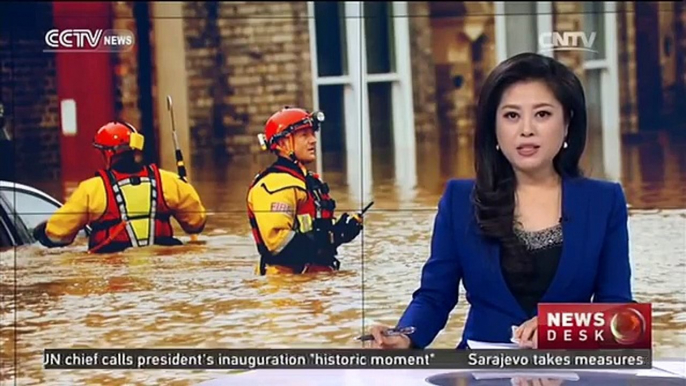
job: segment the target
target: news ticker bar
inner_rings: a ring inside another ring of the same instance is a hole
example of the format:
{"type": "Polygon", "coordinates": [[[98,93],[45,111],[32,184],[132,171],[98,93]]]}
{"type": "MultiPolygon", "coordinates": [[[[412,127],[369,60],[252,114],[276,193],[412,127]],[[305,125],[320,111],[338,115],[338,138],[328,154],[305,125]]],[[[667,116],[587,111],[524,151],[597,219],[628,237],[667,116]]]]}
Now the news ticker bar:
{"type": "Polygon", "coordinates": [[[45,349],[43,356],[44,369],[262,369],[445,369],[540,369],[544,368],[567,369],[650,369],[652,365],[652,350],[604,350],[582,351],[552,350],[476,350],[430,349],[425,350],[323,349],[316,350],[308,349],[45,349]]]}

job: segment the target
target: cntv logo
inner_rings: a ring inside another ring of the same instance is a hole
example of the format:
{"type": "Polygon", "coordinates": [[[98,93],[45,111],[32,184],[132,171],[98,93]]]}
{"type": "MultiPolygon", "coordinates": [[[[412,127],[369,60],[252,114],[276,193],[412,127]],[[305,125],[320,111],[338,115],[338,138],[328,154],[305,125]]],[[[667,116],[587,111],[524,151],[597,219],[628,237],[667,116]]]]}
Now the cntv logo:
{"type": "Polygon", "coordinates": [[[594,43],[596,39],[596,32],[587,33],[582,31],[566,31],[562,32],[552,31],[539,34],[538,41],[540,49],[539,53],[555,51],[583,51],[595,53],[599,52],[593,49],[594,43]],[[578,44],[581,40],[582,45],[578,44]]]}
{"type": "Polygon", "coordinates": [[[538,304],[538,329],[537,336],[539,349],[576,349],[580,350],[607,349],[652,349],[652,311],[651,304],[633,303],[624,304],[610,303],[567,304],[561,303],[538,304]]]}

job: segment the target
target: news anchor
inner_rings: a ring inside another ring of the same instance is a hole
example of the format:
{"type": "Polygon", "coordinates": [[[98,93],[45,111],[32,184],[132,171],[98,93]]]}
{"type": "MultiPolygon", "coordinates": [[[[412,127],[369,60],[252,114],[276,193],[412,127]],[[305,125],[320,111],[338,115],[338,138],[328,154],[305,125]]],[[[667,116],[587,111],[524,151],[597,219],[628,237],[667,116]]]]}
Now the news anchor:
{"type": "Polygon", "coordinates": [[[579,164],[585,145],[587,129],[586,101],[582,84],[572,71],[554,59],[533,53],[524,53],[507,59],[492,71],[482,88],[477,109],[475,141],[475,180],[450,180],[439,202],[432,236],[430,256],[422,269],[420,285],[396,327],[415,327],[413,335],[385,336],[385,326],[373,326],[371,330],[376,348],[426,348],[445,326],[450,313],[457,304],[459,284],[463,282],[470,307],[458,349],[467,349],[467,340],[510,343],[513,326],[518,326],[516,336],[524,347],[536,347],[537,303],[632,302],[627,201],[620,184],[582,177],[579,164]]]}

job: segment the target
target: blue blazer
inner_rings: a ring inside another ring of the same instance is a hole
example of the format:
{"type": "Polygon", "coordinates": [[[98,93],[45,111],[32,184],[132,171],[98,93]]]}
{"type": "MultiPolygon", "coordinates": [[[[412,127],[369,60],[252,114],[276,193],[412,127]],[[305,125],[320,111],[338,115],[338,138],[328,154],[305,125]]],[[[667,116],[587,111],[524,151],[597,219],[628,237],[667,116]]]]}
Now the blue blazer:
{"type": "MultiPolygon", "coordinates": [[[[467,339],[489,342],[510,342],[512,325],[519,325],[534,316],[526,314],[508,288],[500,269],[500,248],[497,243],[488,241],[479,235],[471,199],[474,180],[450,180],[439,203],[431,243],[431,255],[422,270],[420,286],[413,294],[413,299],[399,321],[398,327],[414,326],[416,330],[410,337],[414,346],[421,348],[428,346],[445,326],[450,313],[458,302],[459,283],[463,282],[470,307],[458,349],[465,348],[467,339]]],[[[631,277],[626,200],[620,184],[584,178],[563,179],[563,250],[558,269],[550,286],[540,302],[546,303],[565,302],[577,303],[592,302],[604,303],[632,302],[631,277]]]]}

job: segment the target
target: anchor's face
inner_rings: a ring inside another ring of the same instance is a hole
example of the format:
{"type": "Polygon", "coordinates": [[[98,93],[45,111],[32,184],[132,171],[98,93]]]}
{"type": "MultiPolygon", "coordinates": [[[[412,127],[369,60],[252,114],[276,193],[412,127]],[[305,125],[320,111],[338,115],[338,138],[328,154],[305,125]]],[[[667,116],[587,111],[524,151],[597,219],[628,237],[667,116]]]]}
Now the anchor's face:
{"type": "Polygon", "coordinates": [[[515,83],[506,89],[496,112],[496,132],[499,149],[517,171],[529,173],[545,169],[552,168],[554,157],[562,150],[567,134],[567,125],[563,107],[548,86],[543,81],[533,81],[515,83]]]}

